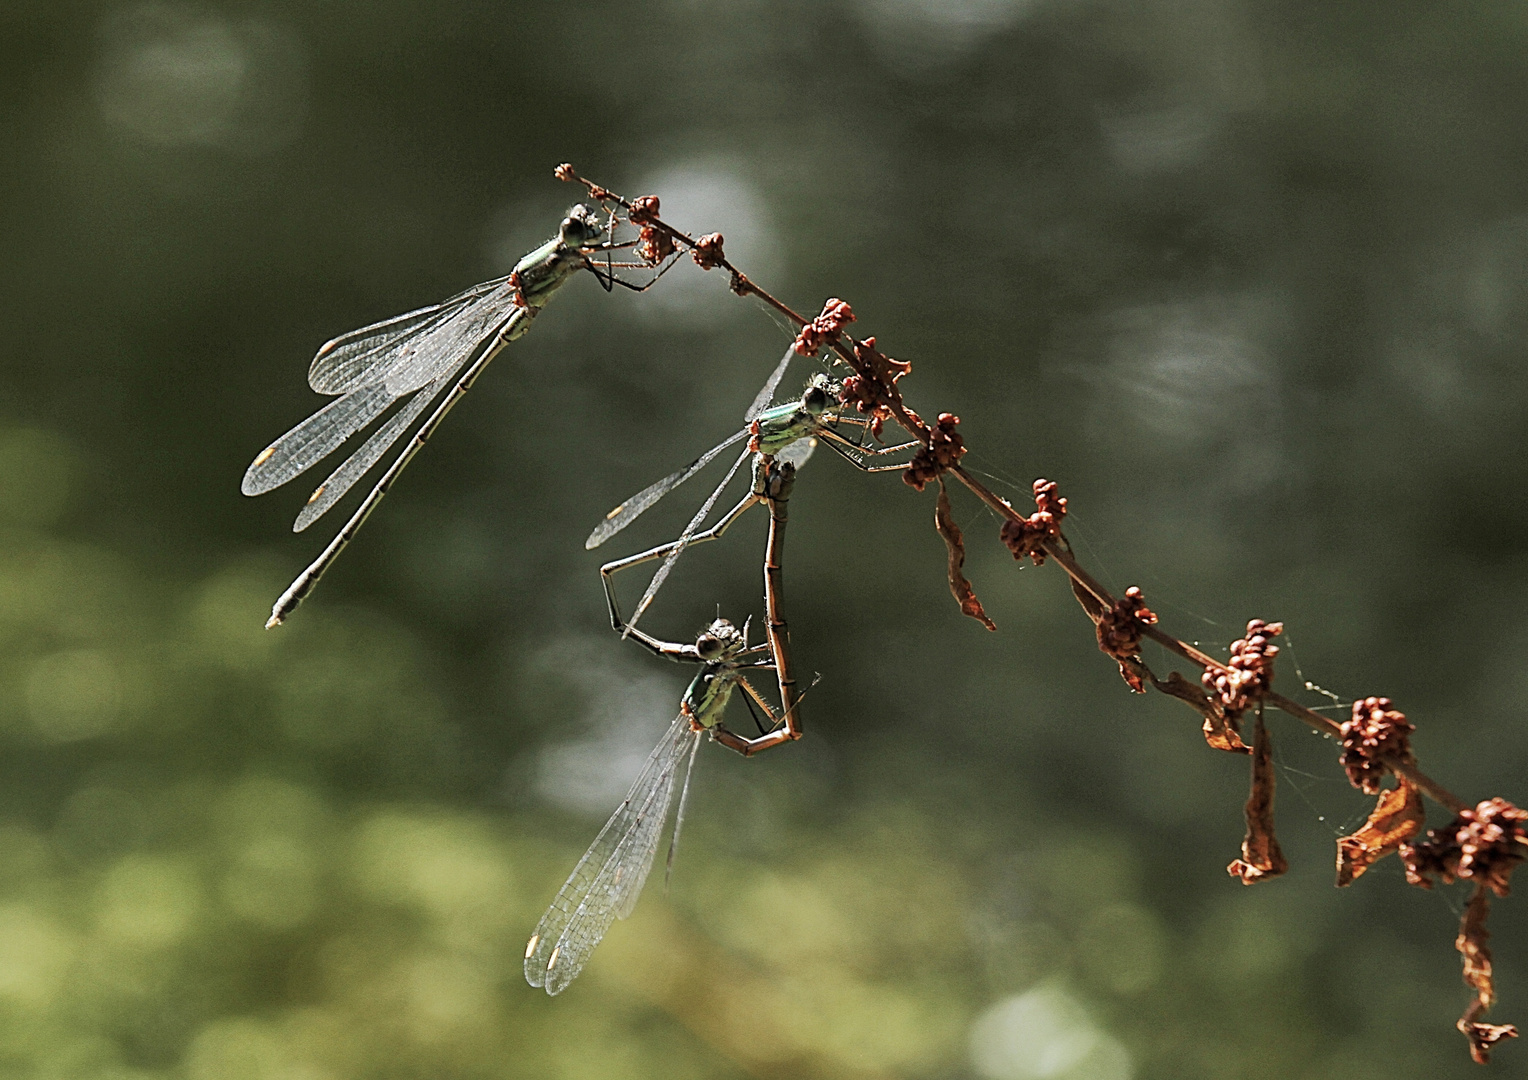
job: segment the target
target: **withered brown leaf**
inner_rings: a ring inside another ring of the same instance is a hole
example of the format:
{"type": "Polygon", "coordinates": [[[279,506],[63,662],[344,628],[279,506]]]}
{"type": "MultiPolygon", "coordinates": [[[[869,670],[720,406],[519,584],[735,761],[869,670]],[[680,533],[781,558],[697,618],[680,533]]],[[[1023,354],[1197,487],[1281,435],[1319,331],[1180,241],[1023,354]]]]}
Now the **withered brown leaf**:
{"type": "Polygon", "coordinates": [[[1271,753],[1271,742],[1259,710],[1255,725],[1252,770],[1251,792],[1245,806],[1247,830],[1242,846],[1242,857],[1229,864],[1227,868],[1229,875],[1239,877],[1245,885],[1283,874],[1289,868],[1274,834],[1273,820],[1275,781],[1271,753]]]}
{"type": "Polygon", "coordinates": [[[1204,717],[1202,728],[1206,742],[1212,748],[1229,752],[1249,754],[1253,751],[1242,742],[1238,732],[1225,715],[1218,703],[1207,695],[1200,686],[1188,680],[1175,670],[1164,680],[1153,679],[1153,686],[1159,691],[1183,701],[1204,717]]]}
{"type": "Polygon", "coordinates": [[[960,606],[962,613],[980,622],[990,631],[995,631],[997,627],[985,612],[971,585],[962,572],[965,556],[962,532],[954,520],[944,481],[941,475],[940,479],[935,521],[936,528],[946,544],[948,555],[948,580],[952,594],[960,606]]]}
{"type": "Polygon", "coordinates": [[[1096,624],[1101,617],[1105,609],[1101,602],[1077,581],[1072,579],[1071,586],[1074,596],[1090,619],[1096,624]]]}
{"type": "Polygon", "coordinates": [[[1471,1055],[1475,1062],[1486,1065],[1489,1061],[1489,1048],[1497,1042],[1519,1036],[1515,1025],[1493,1025],[1478,1022],[1478,1018],[1490,1008],[1495,999],[1491,952],[1486,944],[1489,939],[1486,923],[1490,908],[1490,892],[1487,883],[1479,882],[1476,886],[1463,916],[1456,946],[1463,958],[1463,979],[1477,995],[1456,1024],[1457,1029],[1469,1039],[1471,1055]]]}
{"type": "Polygon", "coordinates": [[[1400,779],[1397,787],[1382,791],[1373,810],[1364,825],[1356,833],[1337,839],[1337,887],[1345,887],[1366,871],[1374,862],[1393,852],[1416,835],[1424,823],[1425,813],[1420,793],[1408,780],[1400,779]]]}

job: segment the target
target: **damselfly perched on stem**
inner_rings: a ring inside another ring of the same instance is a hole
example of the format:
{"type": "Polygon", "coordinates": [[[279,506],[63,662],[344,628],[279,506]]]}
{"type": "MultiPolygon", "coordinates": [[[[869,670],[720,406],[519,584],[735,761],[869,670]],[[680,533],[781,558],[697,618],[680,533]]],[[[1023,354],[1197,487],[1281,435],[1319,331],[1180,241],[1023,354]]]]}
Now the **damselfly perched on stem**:
{"type": "Polygon", "coordinates": [[[294,531],[303,531],[321,517],[361,480],[434,402],[434,408],[340,531],[276,602],[266,627],[278,626],[297,607],[354,536],[405,467],[479,375],[507,344],[526,333],[536,315],[577,271],[588,270],[609,290],[617,285],[642,292],[674,263],[669,257],[646,284],[629,283],[614,275],[615,267],[649,265],[612,262],[609,253],[637,243],[612,241],[619,220],[613,211],[603,223],[594,209],[580,203],[569,210],[556,236],[521,259],[509,275],[479,284],[445,301],[355,330],[325,343],[310,365],[309,384],[315,391],[337,397],[263,450],[248,468],[242,482],[242,493],[253,496],[275,489],[303,473],[381,417],[398,401],[407,401],[317,487],[295,521],[294,531]]]}
{"type": "MultiPolygon", "coordinates": [[[[574,979],[614,919],[629,916],[653,863],[681,762],[689,755],[668,857],[671,869],[681,830],[694,758],[702,733],[745,756],[800,738],[800,694],[796,693],[787,626],[783,613],[782,557],[787,503],[794,480],[795,465],[761,454],[756,459],[751,499],[769,503],[771,521],[764,568],[767,642],[749,647],[746,624],[741,633],[728,621],[718,618],[692,644],[665,642],[622,621],[608,572],[603,571],[613,629],[662,657],[704,665],[685,692],[676,718],[648,759],[632,788],[563,886],[529,940],[525,957],[525,976],[530,983],[556,995],[574,979]],[[727,729],[723,711],[738,687],[760,730],[755,738],[727,729]],[[780,689],[779,713],[745,677],[748,670],[774,670],[780,689]],[[758,708],[769,723],[759,722],[758,708]]],[[[663,549],[638,557],[638,561],[659,557],[663,549]]]]}
{"type": "Polygon", "coordinates": [[[905,464],[873,465],[866,460],[917,446],[915,442],[870,448],[839,433],[833,425],[844,423],[867,429],[872,422],[842,409],[837,400],[836,385],[822,375],[812,377],[799,400],[768,408],[768,404],[795,351],[793,346],[785,355],[744,416],[745,426],[681,469],[647,487],[611,510],[585,541],[586,550],[600,546],[725,451],[746,439],[747,445],[675,541],[602,567],[609,594],[609,573],[662,556],[663,560],[633,613],[627,627],[634,627],[668,576],[679,556],[690,544],[719,537],[736,518],[763,498],[754,489],[707,531],[698,531],[724,490],[750,454],[802,464],[819,439],[860,470],[871,473],[904,469],[905,464]]]}

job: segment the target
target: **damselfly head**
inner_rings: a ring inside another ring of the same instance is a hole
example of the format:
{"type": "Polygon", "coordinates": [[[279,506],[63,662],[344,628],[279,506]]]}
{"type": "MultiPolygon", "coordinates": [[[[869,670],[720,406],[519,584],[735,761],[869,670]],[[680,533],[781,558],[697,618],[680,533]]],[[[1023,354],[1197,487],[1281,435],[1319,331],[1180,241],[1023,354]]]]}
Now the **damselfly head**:
{"type": "Polygon", "coordinates": [[[696,650],[701,659],[709,662],[731,656],[742,649],[745,645],[743,634],[728,620],[719,618],[708,625],[696,639],[696,650]]]}
{"type": "Polygon", "coordinates": [[[583,247],[597,242],[603,235],[604,230],[595,210],[583,204],[577,204],[570,208],[559,229],[561,242],[568,247],[583,247]]]}
{"type": "Polygon", "coordinates": [[[818,373],[809,381],[801,401],[802,409],[814,416],[820,416],[825,412],[837,401],[841,385],[824,374],[818,373]]]}

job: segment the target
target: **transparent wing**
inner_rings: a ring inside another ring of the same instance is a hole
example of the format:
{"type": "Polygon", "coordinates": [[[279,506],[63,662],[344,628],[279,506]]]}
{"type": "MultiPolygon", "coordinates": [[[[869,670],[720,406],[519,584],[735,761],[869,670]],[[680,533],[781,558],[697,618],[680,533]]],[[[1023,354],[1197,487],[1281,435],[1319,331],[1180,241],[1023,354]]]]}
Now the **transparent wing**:
{"type": "Polygon", "coordinates": [[[791,464],[799,470],[811,457],[816,448],[818,441],[816,437],[806,437],[789,444],[776,455],[776,460],[782,462],[791,464]]]}
{"type": "Polygon", "coordinates": [[[457,368],[415,393],[412,400],[375,432],[318,487],[300,512],[293,526],[293,532],[302,532],[327,512],[368,472],[452,380],[457,368]]]}
{"type": "Polygon", "coordinates": [[[714,490],[688,524],[650,582],[641,600],[627,623],[626,634],[630,633],[666,579],[672,568],[691,540],[740,466],[749,458],[752,452],[745,448],[721,482],[714,490]]]}
{"type": "MultiPolygon", "coordinates": [[[[610,511],[585,541],[586,550],[593,550],[622,530],[663,497],[693,476],[714,458],[749,434],[746,427],[683,468],[654,483],[610,511]]],[[[795,353],[792,343],[745,413],[744,422],[749,425],[758,415],[771,406],[776,391],[795,353]]]]}
{"type": "Polygon", "coordinates": [[[697,738],[693,740],[686,769],[669,849],[666,857],[665,876],[665,890],[667,888],[677,854],[690,790],[690,783],[696,755],[701,741],[697,738]]]}
{"type": "MultiPolygon", "coordinates": [[[[343,385],[359,384],[291,429],[258,456],[247,471],[240,489],[247,495],[258,495],[281,486],[325,457],[382,414],[396,400],[457,372],[505,322],[507,312],[514,312],[513,290],[502,283],[485,283],[426,317],[399,316],[403,330],[373,337],[366,356],[345,354],[350,367],[364,366],[364,376],[347,377],[343,385]]],[[[324,386],[342,386],[342,382],[319,380],[324,386]]],[[[351,344],[336,345],[336,353],[352,348],[351,344]]],[[[362,344],[359,338],[353,344],[358,350],[362,344]]]]}
{"type": "Polygon", "coordinates": [[[415,338],[425,336],[467,304],[493,292],[506,282],[506,277],[478,284],[442,302],[406,313],[354,330],[330,340],[319,349],[310,366],[309,377],[310,387],[317,392],[331,395],[346,393],[366,383],[380,381],[386,368],[396,360],[395,350],[415,338]]]}
{"type": "Polygon", "coordinates": [[[624,919],[630,915],[652,866],[673,791],[673,779],[684,756],[685,747],[681,745],[675,759],[670,762],[667,783],[653,793],[647,810],[624,844],[614,852],[596,879],[587,897],[575,912],[561,936],[549,962],[544,986],[550,995],[558,994],[580,973],[588,958],[616,917],[624,919]]]}
{"type": "Polygon", "coordinates": [[[750,423],[760,414],[772,405],[775,393],[795,353],[794,342],[788,348],[771,375],[754,399],[744,417],[745,423],[750,423]]]}
{"type": "Polygon", "coordinates": [[[688,465],[651,485],[625,501],[609,512],[585,541],[586,550],[594,549],[628,526],[633,521],[667,494],[688,480],[723,452],[748,436],[750,432],[745,428],[707,451],[688,465]]]}
{"type": "Polygon", "coordinates": [[[678,767],[693,736],[687,718],[680,714],[651,753],[632,788],[573,871],[538,924],[528,944],[524,966],[525,977],[532,986],[544,986],[549,994],[559,993],[577,975],[614,918],[629,916],[648,874],[671,798],[678,767]]]}
{"type": "Polygon", "coordinates": [[[443,312],[438,324],[395,349],[396,357],[386,362],[384,379],[389,389],[396,397],[414,391],[432,382],[444,372],[458,367],[503,325],[516,308],[514,298],[516,290],[505,281],[495,287],[466,301],[448,315],[443,312]]]}
{"type": "Polygon", "coordinates": [[[391,358],[393,348],[439,323],[442,304],[429,307],[361,328],[326,342],[314,357],[309,369],[309,384],[314,391],[326,394],[343,394],[374,379],[381,363],[391,358]]]}
{"type": "Polygon", "coordinates": [[[349,437],[369,424],[384,412],[396,398],[383,384],[374,384],[353,390],[325,406],[280,437],[256,458],[244,475],[240,488],[246,496],[262,494],[286,483],[343,444],[349,437]]]}

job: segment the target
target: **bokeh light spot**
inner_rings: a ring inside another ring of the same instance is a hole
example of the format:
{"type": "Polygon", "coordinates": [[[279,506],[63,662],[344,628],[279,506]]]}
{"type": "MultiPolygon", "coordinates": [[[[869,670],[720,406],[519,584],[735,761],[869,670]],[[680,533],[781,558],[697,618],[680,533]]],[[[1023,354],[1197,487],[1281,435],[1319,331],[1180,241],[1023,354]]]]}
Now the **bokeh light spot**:
{"type": "Polygon", "coordinates": [[[191,930],[202,910],[202,890],[195,871],[185,861],[168,857],[130,855],[117,862],[108,873],[98,891],[96,905],[97,927],[105,938],[127,945],[151,949],[168,946],[182,938],[191,930]]]}
{"type": "Polygon", "coordinates": [[[1166,947],[1165,931],[1152,912],[1133,904],[1109,904],[1093,912],[1082,925],[1078,933],[1076,952],[1079,963],[1091,984],[1121,994],[1135,994],[1153,985],[1160,976],[1166,947]]]}
{"type": "Polygon", "coordinates": [[[183,1069],[189,1080],[326,1080],[327,1074],[312,1066],[292,1060],[281,1033],[268,1024],[250,1018],[223,1018],[207,1024],[197,1033],[186,1053],[183,1069]]]}
{"type": "Polygon", "coordinates": [[[223,877],[221,894],[230,910],[247,919],[275,929],[288,929],[307,921],[317,904],[316,861],[310,851],[289,837],[266,836],[252,842],[236,853],[233,865],[223,877]]]}
{"type": "Polygon", "coordinates": [[[898,66],[914,71],[933,67],[956,59],[983,39],[1000,32],[1022,19],[1037,5],[1035,0],[857,0],[854,8],[883,56],[898,66]]]}
{"type": "Polygon", "coordinates": [[[0,907],[0,998],[36,1005],[50,1002],[60,986],[75,952],[75,940],[68,930],[51,917],[23,904],[11,904],[0,907]]]}
{"type": "Polygon", "coordinates": [[[173,4],[147,4],[111,15],[101,26],[102,51],[95,86],[102,117],[113,127],[143,142],[167,146],[200,145],[259,154],[292,140],[300,130],[305,110],[307,75],[303,46],[290,30],[253,19],[233,20],[173,4]]]}
{"type": "Polygon", "coordinates": [[[1133,1072],[1129,1055],[1119,1043],[1094,1025],[1080,1003],[1057,987],[1047,985],[996,1003],[980,1016],[972,1027],[970,1041],[972,1061],[979,1074],[992,1080],[1129,1080],[1133,1072]]]}
{"type": "Polygon", "coordinates": [[[470,822],[443,816],[417,816],[386,810],[364,823],[355,847],[355,871],[362,888],[371,896],[420,909],[440,922],[456,924],[455,929],[469,931],[496,927],[503,917],[504,901],[512,882],[509,864],[487,835],[470,822]]]}

